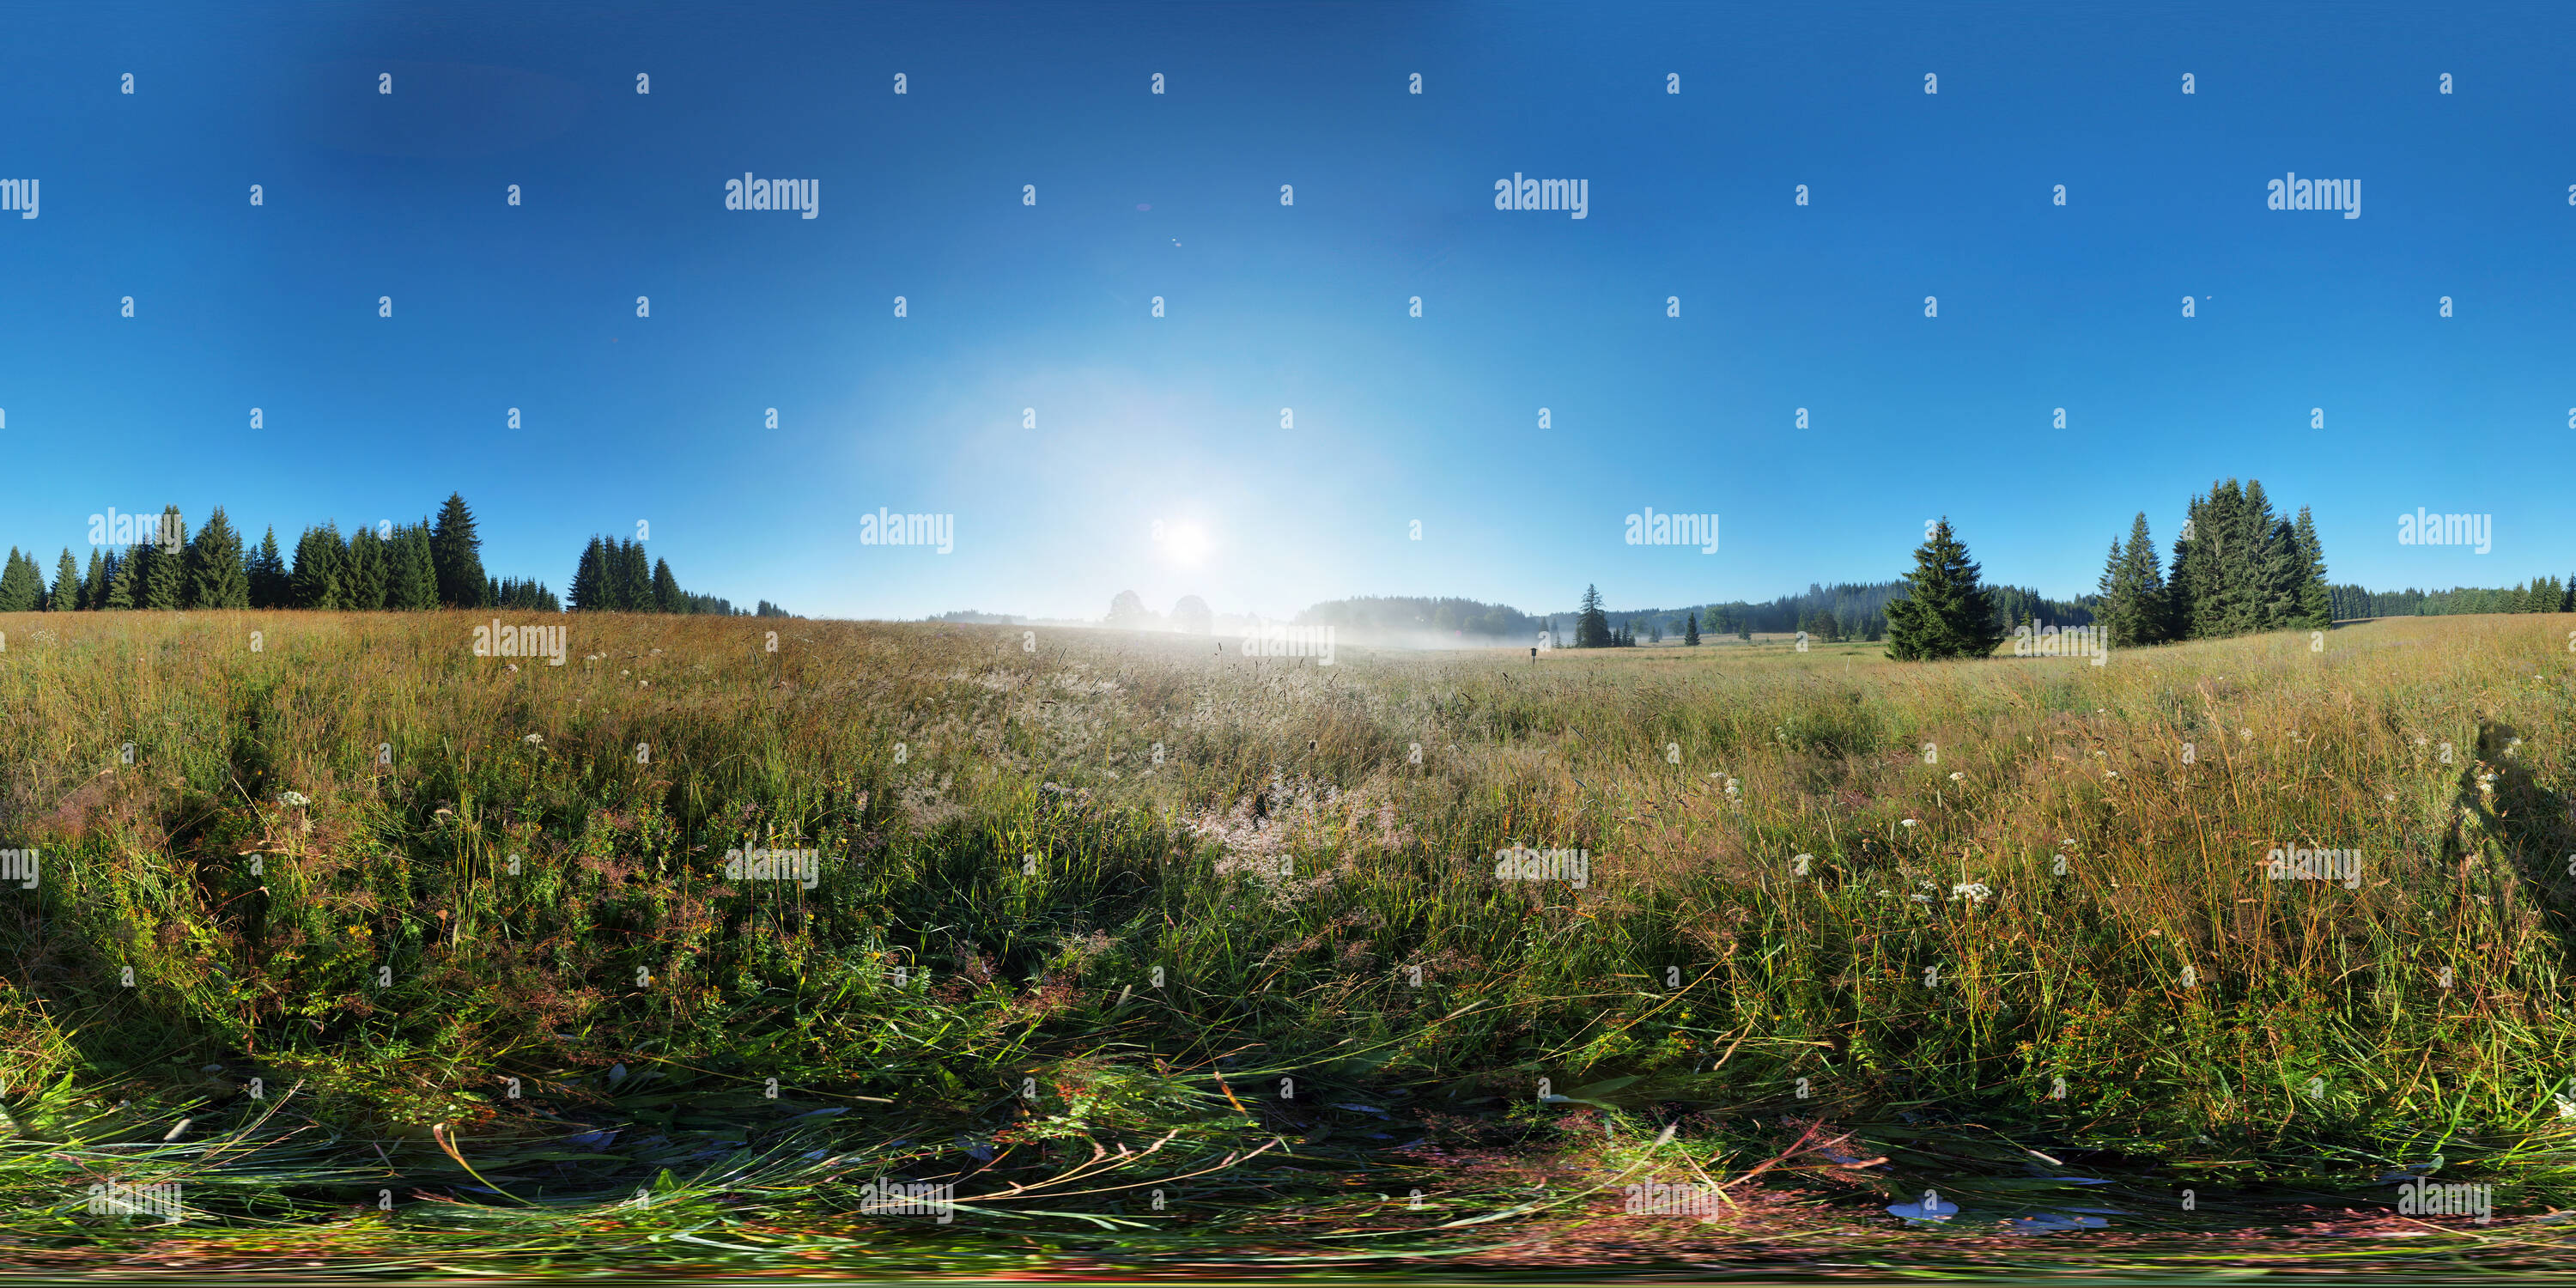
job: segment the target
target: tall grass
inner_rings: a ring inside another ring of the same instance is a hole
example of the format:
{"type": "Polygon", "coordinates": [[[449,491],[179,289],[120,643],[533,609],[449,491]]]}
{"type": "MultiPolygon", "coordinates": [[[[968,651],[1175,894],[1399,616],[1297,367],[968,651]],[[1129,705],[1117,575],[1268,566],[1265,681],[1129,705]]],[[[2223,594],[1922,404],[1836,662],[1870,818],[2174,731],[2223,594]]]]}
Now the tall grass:
{"type": "Polygon", "coordinates": [[[1243,657],[1204,638],[977,627],[574,615],[567,665],[472,656],[469,615],[127,613],[0,617],[0,844],[41,847],[41,887],[0,891],[0,1075],[21,1141],[0,1187],[54,1206],[103,1165],[36,1144],[150,1142],[184,1113],[190,1138],[261,1140],[277,1168],[172,1155],[210,1218],[291,1221],[373,1208],[375,1197],[584,1212],[642,1191],[839,1211],[871,1175],[961,1178],[960,1202],[1164,1231],[1346,1188],[1437,1185],[1421,1143],[1555,1149],[1679,1115],[1709,1147],[1768,1118],[2008,1140],[2216,1182],[2360,1180],[2437,1152],[2558,1194],[2569,1089],[2570,657],[2559,617],[2455,618],[2125,652],[2100,668],[2057,658],[1898,666],[1862,652],[1733,646],[1549,654],[1342,652],[1336,663],[1243,657]],[[728,849],[819,850],[819,886],[727,880],[728,849]],[[1498,848],[1586,850],[1587,885],[1495,880],[1498,848]],[[2359,885],[2266,879],[2270,850],[2359,850],[2359,885]]]}

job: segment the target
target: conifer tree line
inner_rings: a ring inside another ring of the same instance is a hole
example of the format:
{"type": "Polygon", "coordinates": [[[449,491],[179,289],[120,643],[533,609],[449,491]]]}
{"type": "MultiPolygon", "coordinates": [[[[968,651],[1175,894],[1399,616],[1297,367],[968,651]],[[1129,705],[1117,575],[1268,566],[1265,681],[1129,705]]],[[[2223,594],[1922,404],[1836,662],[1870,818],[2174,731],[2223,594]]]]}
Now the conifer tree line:
{"type": "MultiPolygon", "coordinates": [[[[121,549],[93,547],[84,570],[65,548],[49,581],[35,558],[12,548],[0,570],[0,612],[219,609],[425,610],[443,608],[561,613],[564,606],[544,582],[492,577],[483,567],[475,515],[460,495],[453,492],[433,519],[342,534],[334,522],[306,528],[288,552],[270,527],[256,544],[247,544],[219,505],[192,536],[175,506],[167,507],[147,540],[121,549]]],[[[594,539],[583,555],[574,585],[575,609],[785,617],[791,614],[765,599],[747,614],[720,598],[682,591],[665,560],[647,567],[641,542],[594,539]]]]}
{"type": "Polygon", "coordinates": [[[572,610],[701,615],[785,617],[791,614],[764,599],[753,612],[737,609],[722,597],[686,592],[679,586],[665,559],[653,559],[648,567],[643,541],[593,536],[581,555],[571,585],[572,610]]]}
{"type": "Polygon", "coordinates": [[[2101,581],[2099,617],[2115,646],[2135,646],[2177,640],[2215,638],[2280,629],[2329,629],[2336,615],[2322,551],[2309,509],[2302,507],[2293,520],[2275,514],[2259,481],[2227,479],[2191,500],[2168,562],[2160,562],[2144,513],[2137,514],[2125,541],[2114,539],[2101,581]]]}
{"type": "Polygon", "coordinates": [[[48,588],[34,559],[12,550],[0,577],[0,611],[46,611],[234,609],[423,610],[443,607],[560,611],[560,603],[542,583],[491,578],[482,567],[474,515],[460,496],[452,493],[435,520],[343,535],[332,522],[304,529],[289,555],[270,527],[256,544],[247,544],[219,505],[192,536],[176,506],[166,507],[150,539],[120,549],[93,547],[85,570],[64,549],[48,588]]]}
{"type": "Polygon", "coordinates": [[[2412,588],[2402,591],[2373,592],[2357,585],[2340,585],[2329,588],[2336,620],[2347,620],[2410,615],[2576,612],[2576,573],[2567,578],[2539,577],[2521,586],[2494,588],[2457,587],[2450,590],[2430,592],[2412,588]]]}
{"type": "MultiPolygon", "coordinates": [[[[1701,631],[1717,636],[1750,639],[1755,633],[1778,634],[1802,631],[1817,642],[1880,641],[1887,630],[1887,604],[1907,593],[1906,581],[1894,580],[1881,583],[1810,584],[1808,591],[1758,604],[1740,600],[1681,609],[1648,609],[1626,614],[1610,613],[1613,622],[1644,623],[1667,634],[1684,633],[1694,616],[1701,631]]],[[[2093,623],[2097,597],[2088,594],[2072,600],[2052,600],[2031,587],[1996,585],[1984,587],[1998,623],[2006,630],[2030,620],[2063,626],[2093,623]]]]}
{"type": "Polygon", "coordinates": [[[1299,624],[1328,625],[1348,632],[1378,631],[1392,633],[1426,630],[1440,634],[1482,635],[1525,641],[1534,640],[1536,633],[1551,626],[1547,620],[1501,605],[1461,598],[1397,597],[1369,596],[1321,602],[1301,611],[1294,620],[1299,624]]]}

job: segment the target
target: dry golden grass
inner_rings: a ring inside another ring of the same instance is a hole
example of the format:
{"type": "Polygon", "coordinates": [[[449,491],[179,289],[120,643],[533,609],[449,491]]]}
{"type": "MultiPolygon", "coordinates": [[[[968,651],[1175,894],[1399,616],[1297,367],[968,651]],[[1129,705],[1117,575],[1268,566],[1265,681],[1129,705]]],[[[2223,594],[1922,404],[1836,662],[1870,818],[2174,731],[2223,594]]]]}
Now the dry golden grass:
{"type": "Polygon", "coordinates": [[[1663,1106],[1881,1121],[1900,1111],[2222,1172],[2315,1175],[2443,1142],[2497,1161],[2556,1146],[2570,1069],[2565,940],[2571,863],[2569,618],[2430,619],[2116,653],[2103,668],[2060,658],[1898,665],[1851,646],[1414,654],[1342,649],[1335,663],[1242,657],[1203,638],[990,627],[569,615],[567,664],[472,656],[468,614],[122,613],[0,617],[0,842],[43,849],[42,891],[0,893],[0,1078],[242,1114],[245,1076],[303,1082],[314,1121],[383,1127],[465,1121],[494,1140],[541,1131],[531,1107],[626,1104],[602,1070],[643,1066],[755,1117],[768,1077],[815,1103],[899,1104],[924,1139],[1265,1141],[1352,1097],[1439,1094],[1450,1112],[1522,1120],[1540,1079],[1633,1114],[1663,1106]],[[819,850],[819,888],[727,880],[728,848],[819,850]],[[1585,851],[1588,881],[1497,882],[1493,855],[1508,845],[1585,851]],[[2357,883],[2266,879],[2265,856],[2282,847],[2359,851],[2357,883]],[[1309,1090],[1246,1104],[1238,1093],[1285,1076],[1309,1090]]]}

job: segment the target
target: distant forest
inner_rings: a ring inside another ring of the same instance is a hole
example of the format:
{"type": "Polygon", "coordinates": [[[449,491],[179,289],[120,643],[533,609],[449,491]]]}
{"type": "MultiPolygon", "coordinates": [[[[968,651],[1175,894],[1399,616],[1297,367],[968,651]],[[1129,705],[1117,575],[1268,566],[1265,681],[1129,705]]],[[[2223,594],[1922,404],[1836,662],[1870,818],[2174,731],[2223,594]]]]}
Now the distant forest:
{"type": "Polygon", "coordinates": [[[2490,589],[2462,588],[2432,592],[2416,590],[2373,592],[2357,585],[2342,585],[2329,588],[2336,620],[2415,615],[2439,615],[2576,611],[2576,603],[2571,603],[2571,588],[2576,588],[2576,575],[2565,581],[2552,577],[2536,578],[2522,586],[2490,589]]]}
{"type": "MultiPolygon", "coordinates": [[[[303,530],[289,560],[270,527],[256,545],[246,543],[219,505],[193,535],[175,505],[156,515],[93,517],[86,569],[64,548],[50,580],[36,557],[12,547],[0,572],[0,612],[225,609],[424,610],[439,608],[558,612],[564,607],[545,583],[489,576],[482,566],[477,521],[461,495],[452,493],[434,522],[357,529],[345,538],[331,522],[303,530]]],[[[749,613],[720,598],[683,591],[663,559],[647,567],[641,542],[593,538],[575,568],[574,610],[789,617],[765,599],[749,613]]]]}
{"type": "MultiPolygon", "coordinates": [[[[1905,582],[1893,580],[1881,583],[1812,584],[1807,592],[1755,604],[1748,601],[1603,611],[1612,633],[1649,643],[1683,636],[1694,613],[1703,637],[1748,637],[1754,634],[1787,634],[1802,630],[1821,642],[1883,639],[1886,627],[1885,604],[1905,591],[1905,582]]],[[[1331,625],[1343,630],[1420,631],[1533,643],[1540,630],[1552,630],[1559,641],[1573,641],[1580,610],[1538,617],[1510,607],[1462,598],[1368,597],[1322,602],[1298,614],[1299,624],[1331,625]]],[[[1999,622],[2008,628],[2030,619],[2061,626],[2090,624],[2097,595],[2070,601],[2048,599],[2032,588],[1989,586],[1999,622]]]]}
{"type": "Polygon", "coordinates": [[[1327,625],[1350,631],[1459,633],[1503,639],[1535,639],[1536,633],[1548,627],[1543,620],[1509,607],[1462,598],[1392,597],[1363,597],[1318,603],[1298,614],[1296,622],[1302,625],[1327,625]]]}

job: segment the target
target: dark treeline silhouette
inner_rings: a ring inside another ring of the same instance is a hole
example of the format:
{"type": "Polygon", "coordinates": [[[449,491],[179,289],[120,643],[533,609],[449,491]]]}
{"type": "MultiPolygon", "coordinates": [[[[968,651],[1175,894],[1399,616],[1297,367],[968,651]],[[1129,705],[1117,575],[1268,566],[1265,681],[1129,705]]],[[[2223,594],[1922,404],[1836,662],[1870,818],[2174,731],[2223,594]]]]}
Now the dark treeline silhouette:
{"type": "Polygon", "coordinates": [[[679,586],[666,560],[653,559],[648,569],[643,541],[593,536],[580,557],[571,586],[571,610],[700,615],[783,617],[791,614],[763,599],[754,610],[738,609],[721,597],[687,592],[679,586]]]}
{"type": "Polygon", "coordinates": [[[177,506],[139,521],[131,543],[117,543],[93,515],[93,546],[86,569],[78,572],[68,548],[61,555],[51,589],[44,588],[35,561],[11,552],[8,569],[0,572],[0,611],[44,611],[236,609],[423,610],[444,607],[560,610],[544,584],[489,577],[482,567],[474,517],[461,496],[452,494],[434,521],[360,529],[345,538],[334,522],[304,529],[290,558],[270,527],[256,545],[246,544],[219,505],[192,536],[177,506]]]}
{"type": "Polygon", "coordinates": [[[2446,591],[2407,590],[2374,592],[2357,585],[2332,586],[2329,591],[2333,616],[2337,621],[2391,616],[2561,612],[2576,611],[2576,574],[2563,581],[2554,577],[2535,578],[2521,587],[2481,588],[2456,587],[2446,591]]]}
{"type": "Polygon", "coordinates": [[[1532,639],[1546,625],[1542,620],[1507,606],[1454,597],[1371,596],[1329,601],[1311,606],[1297,615],[1295,622],[1302,625],[1327,625],[1347,631],[1421,632],[1532,639]]]}
{"type": "MultiPolygon", "coordinates": [[[[1585,645],[1581,605],[1571,613],[1533,615],[1511,607],[1462,598],[1384,596],[1325,601],[1300,612],[1296,621],[1351,630],[1420,631],[1534,642],[1538,631],[1552,630],[1561,645],[1610,646],[1700,635],[1746,637],[1756,633],[1787,634],[1802,630],[1822,641],[1880,639],[1886,627],[1885,604],[1905,589],[1902,580],[1882,583],[1811,585],[1807,592],[1760,603],[1738,601],[1666,608],[1612,609],[1592,604],[1600,614],[1601,644],[1585,645]]],[[[2064,626],[2092,622],[2092,596],[2073,601],[2050,600],[2029,587],[1989,587],[2000,621],[2008,627],[2031,617],[2064,626]]]]}
{"type": "MultiPolygon", "coordinates": [[[[93,516],[92,549],[84,570],[64,548],[49,586],[37,560],[12,548],[0,573],[0,612],[211,609],[424,610],[443,608],[560,612],[564,606],[543,582],[491,577],[483,568],[475,516],[460,495],[452,493],[433,520],[360,529],[345,537],[332,522],[305,529],[288,555],[271,527],[255,545],[245,543],[219,505],[192,536],[176,506],[107,531],[105,517],[93,516]]],[[[625,543],[616,555],[616,588],[576,608],[617,606],[620,610],[789,616],[765,599],[754,613],[739,614],[724,599],[681,592],[664,562],[645,573],[640,543],[625,543]],[[621,598],[637,580],[643,585],[639,597],[621,598]]],[[[582,567],[608,545],[595,538],[582,567]]]]}
{"type": "MultiPolygon", "coordinates": [[[[1654,639],[1698,633],[1742,639],[1757,634],[1789,634],[1802,631],[1822,642],[1883,640],[1888,626],[1886,604],[1905,595],[1907,582],[1894,580],[1881,583],[1811,584],[1806,592],[1757,603],[1742,600],[1677,608],[1607,612],[1614,630],[1654,639]]],[[[2006,629],[2029,621],[2062,626],[2091,624],[2097,600],[2090,595],[2073,600],[2054,600],[2029,587],[1985,586],[1998,625],[2006,629]]]]}

